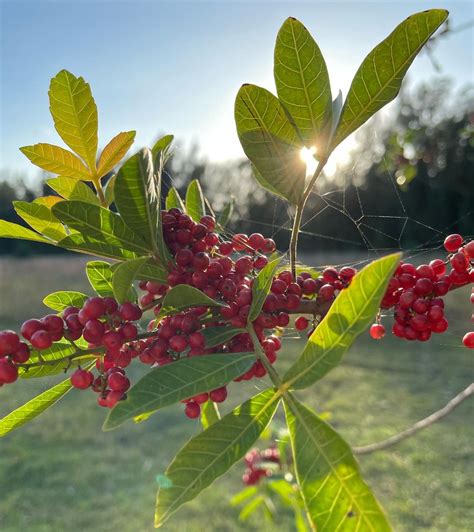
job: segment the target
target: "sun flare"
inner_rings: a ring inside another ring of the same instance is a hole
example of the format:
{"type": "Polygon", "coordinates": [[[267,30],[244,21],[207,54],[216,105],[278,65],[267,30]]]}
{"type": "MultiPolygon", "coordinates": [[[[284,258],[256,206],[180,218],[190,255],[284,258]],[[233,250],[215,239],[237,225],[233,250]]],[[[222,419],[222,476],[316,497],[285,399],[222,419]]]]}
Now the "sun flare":
{"type": "Polygon", "coordinates": [[[303,147],[300,151],[300,157],[302,161],[306,164],[306,176],[312,175],[315,171],[318,163],[315,157],[316,151],[316,147],[313,146],[309,148],[303,147]]]}

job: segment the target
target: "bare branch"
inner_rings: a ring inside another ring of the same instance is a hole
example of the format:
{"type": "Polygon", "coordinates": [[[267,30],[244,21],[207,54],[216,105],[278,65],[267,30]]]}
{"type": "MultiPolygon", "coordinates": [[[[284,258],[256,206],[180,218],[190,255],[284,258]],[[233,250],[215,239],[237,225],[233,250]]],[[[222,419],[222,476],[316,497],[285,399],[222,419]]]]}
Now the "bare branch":
{"type": "Polygon", "coordinates": [[[472,383],[461,392],[454,397],[441,409],[433,413],[429,416],[419,421],[407,429],[385,440],[364,446],[353,448],[353,452],[358,455],[370,454],[377,451],[384,450],[398,443],[440,420],[448,415],[464,401],[474,394],[474,383],[472,383]]]}

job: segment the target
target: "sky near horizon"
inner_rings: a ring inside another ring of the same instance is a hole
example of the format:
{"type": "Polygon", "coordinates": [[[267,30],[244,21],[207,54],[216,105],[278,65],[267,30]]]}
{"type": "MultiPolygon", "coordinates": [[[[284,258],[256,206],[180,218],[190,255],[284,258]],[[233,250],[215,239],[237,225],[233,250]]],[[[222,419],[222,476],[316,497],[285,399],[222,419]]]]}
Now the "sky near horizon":
{"type": "MultiPolygon", "coordinates": [[[[197,141],[203,155],[214,162],[244,156],[235,131],[233,115],[234,98],[241,84],[247,82],[262,85],[275,93],[273,78],[273,47],[279,27],[288,16],[294,16],[304,23],[320,46],[328,66],[334,97],[340,88],[344,93],[364,56],[400,22],[412,13],[434,7],[449,8],[452,27],[460,26],[474,19],[474,2],[438,1],[304,1],[181,1],[55,0],[0,0],[1,33],[0,42],[1,101],[0,108],[0,169],[36,176],[38,172],[19,151],[19,146],[42,142],[64,145],[54,129],[48,106],[49,79],[64,68],[84,77],[90,84],[99,109],[99,146],[103,147],[114,134],[126,130],[137,129],[135,149],[151,144],[160,133],[173,133],[185,147],[197,141]]],[[[441,39],[435,48],[435,57],[442,67],[442,75],[451,77],[457,86],[474,83],[474,61],[473,32],[471,28],[441,39]]],[[[428,81],[437,75],[427,53],[416,59],[409,72],[411,82],[428,81]]]]}

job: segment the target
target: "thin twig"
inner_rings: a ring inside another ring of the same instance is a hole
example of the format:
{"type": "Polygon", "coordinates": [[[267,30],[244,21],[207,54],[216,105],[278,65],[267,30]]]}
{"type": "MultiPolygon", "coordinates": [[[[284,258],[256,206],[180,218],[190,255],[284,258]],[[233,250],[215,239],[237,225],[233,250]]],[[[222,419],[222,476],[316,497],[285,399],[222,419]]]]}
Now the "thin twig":
{"type": "Polygon", "coordinates": [[[413,435],[419,431],[435,423],[448,415],[464,401],[474,394],[474,383],[472,383],[461,392],[454,397],[441,409],[433,413],[429,416],[419,421],[407,429],[385,440],[364,446],[360,447],[354,447],[353,452],[358,455],[368,454],[386,449],[396,444],[413,435]]]}

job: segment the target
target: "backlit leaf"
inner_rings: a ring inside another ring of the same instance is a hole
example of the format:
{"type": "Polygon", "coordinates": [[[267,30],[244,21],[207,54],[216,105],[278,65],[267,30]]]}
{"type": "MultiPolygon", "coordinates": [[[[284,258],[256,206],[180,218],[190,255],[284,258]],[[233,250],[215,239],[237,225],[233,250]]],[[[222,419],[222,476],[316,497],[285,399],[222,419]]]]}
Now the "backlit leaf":
{"type": "Polygon", "coordinates": [[[204,197],[199,181],[195,179],[191,181],[187,188],[186,195],[186,212],[195,222],[199,222],[202,216],[206,214],[204,197]]]}
{"type": "Polygon", "coordinates": [[[175,187],[171,187],[168,192],[165,205],[167,210],[174,208],[178,208],[183,212],[187,211],[177,189],[175,187]]]}
{"type": "Polygon", "coordinates": [[[148,254],[150,251],[145,242],[126,225],[121,217],[107,209],[96,205],[92,205],[81,201],[62,201],[54,206],[52,210],[54,215],[65,224],[83,234],[99,240],[106,244],[110,244],[118,247],[122,247],[127,250],[142,254],[148,254]]]}
{"type": "Polygon", "coordinates": [[[96,293],[100,296],[105,297],[109,297],[114,295],[112,283],[113,272],[110,263],[102,261],[89,261],[86,266],[86,272],[89,282],[96,293]]]}
{"type": "Polygon", "coordinates": [[[52,241],[33,231],[29,229],[14,223],[3,220],[0,220],[0,238],[18,239],[34,241],[36,242],[53,244],[52,241]]]}
{"type": "Polygon", "coordinates": [[[328,71],[321,51],[309,32],[301,22],[291,16],[284,22],[277,36],[274,55],[274,76],[278,97],[289,112],[306,146],[324,149],[328,126],[331,126],[332,100],[328,71]]]}
{"type": "Polygon", "coordinates": [[[130,131],[126,132],[122,132],[115,136],[103,149],[97,165],[97,174],[100,178],[111,171],[123,158],[133,143],[136,133],[135,131],[130,131]]]}
{"type": "Polygon", "coordinates": [[[14,201],[13,203],[16,213],[35,230],[57,242],[66,236],[66,231],[64,227],[56,217],[52,213],[51,209],[44,205],[34,202],[30,203],[23,201],[14,201]]]}
{"type": "Polygon", "coordinates": [[[86,162],[90,170],[94,173],[96,166],[96,158],[98,142],[98,119],[97,108],[89,86],[82,77],[78,78],[66,70],[62,70],[51,80],[49,92],[50,109],[57,132],[65,143],[86,162]]]}
{"type": "Polygon", "coordinates": [[[136,259],[127,261],[121,263],[114,269],[112,281],[113,287],[113,292],[115,297],[120,304],[128,300],[129,300],[130,290],[132,287],[133,283],[144,264],[149,260],[149,257],[141,257],[136,259]]]}
{"type": "Polygon", "coordinates": [[[43,299],[43,303],[48,307],[59,312],[61,312],[70,306],[75,306],[81,308],[82,306],[89,296],[80,292],[76,291],[57,291],[50,294],[43,299]]]}
{"type": "Polygon", "coordinates": [[[237,95],[235,105],[235,118],[238,135],[244,151],[257,170],[259,175],[257,179],[264,188],[286,199],[294,204],[298,204],[301,199],[305,182],[306,168],[299,154],[303,144],[280,101],[268,91],[258,86],[246,84],[242,86],[237,95]]]}
{"type": "Polygon", "coordinates": [[[91,188],[81,181],[76,180],[69,177],[59,176],[59,177],[50,179],[45,182],[64,199],[73,200],[78,200],[88,202],[88,203],[99,204],[99,200],[91,188]]]}
{"type": "Polygon", "coordinates": [[[46,171],[79,180],[92,180],[88,170],[79,158],[69,151],[57,146],[45,143],[40,143],[34,145],[22,147],[20,150],[32,163],[46,171]]]}

